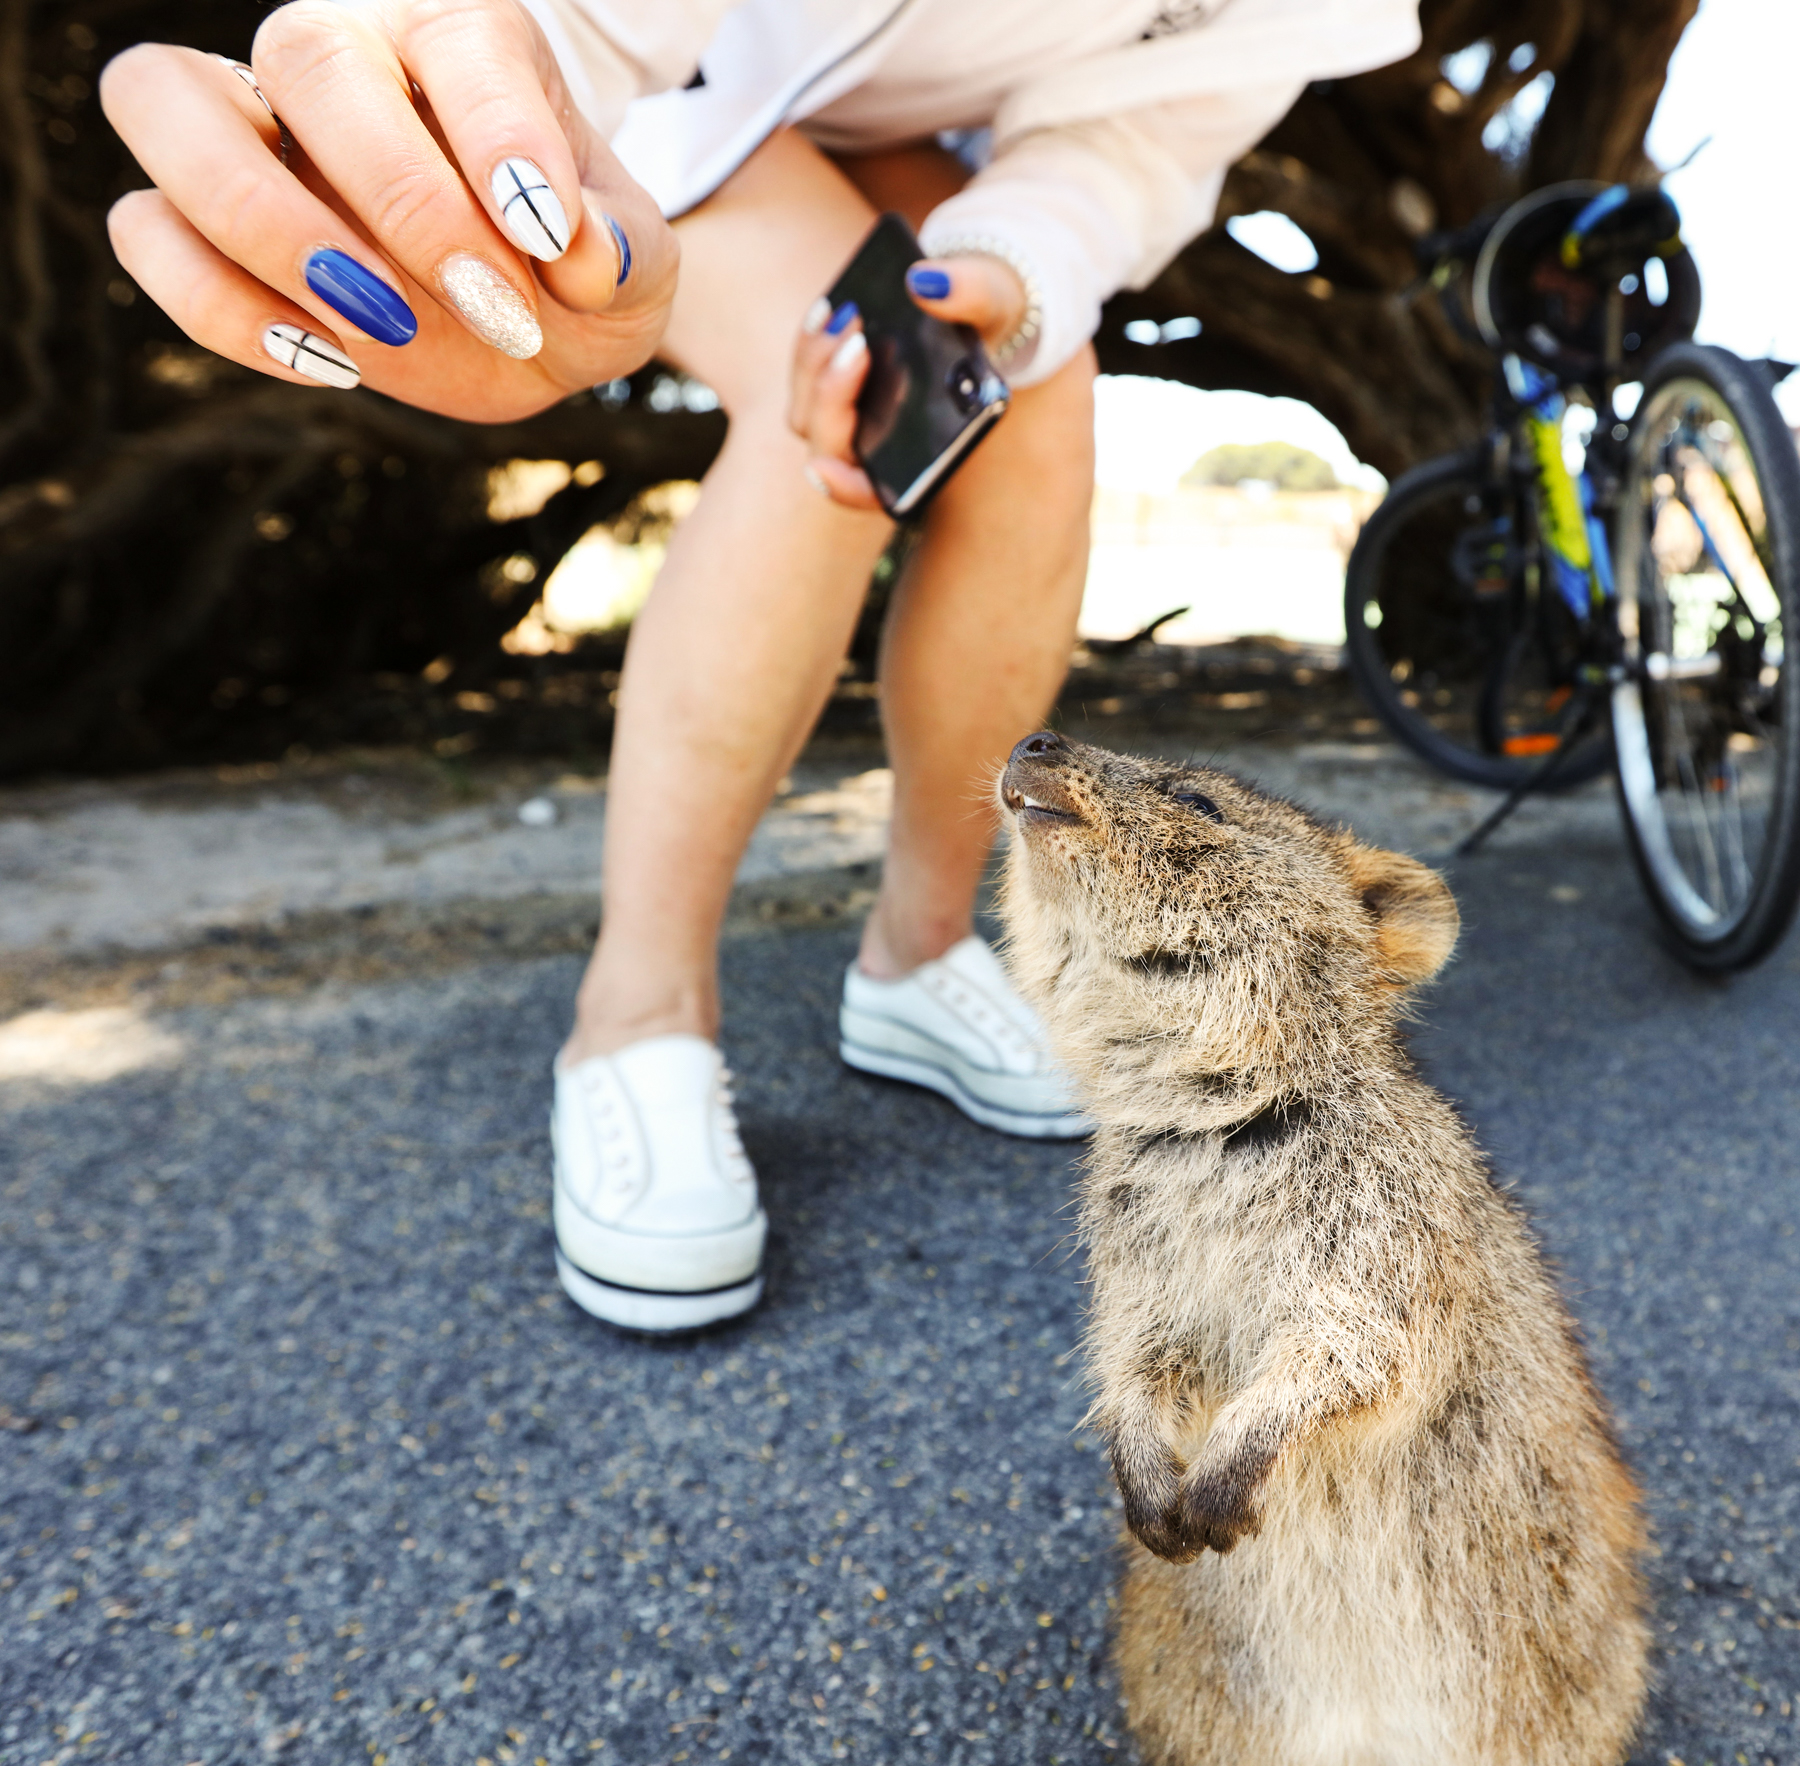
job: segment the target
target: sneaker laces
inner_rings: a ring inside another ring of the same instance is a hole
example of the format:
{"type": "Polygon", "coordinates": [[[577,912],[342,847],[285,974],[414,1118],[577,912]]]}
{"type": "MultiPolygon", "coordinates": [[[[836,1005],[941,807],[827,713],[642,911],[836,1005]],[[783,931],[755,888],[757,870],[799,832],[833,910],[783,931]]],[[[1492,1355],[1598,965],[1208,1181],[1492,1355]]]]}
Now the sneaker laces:
{"type": "Polygon", "coordinates": [[[715,1079],[713,1102],[720,1131],[728,1152],[736,1158],[748,1158],[740,1137],[735,1115],[735,1100],[732,1085],[735,1076],[730,1068],[721,1065],[715,1079]]]}
{"type": "Polygon", "coordinates": [[[918,977],[928,992],[1006,1053],[1039,1061],[1046,1052],[1038,1039],[1028,1035],[978,987],[941,966],[918,977]]]}

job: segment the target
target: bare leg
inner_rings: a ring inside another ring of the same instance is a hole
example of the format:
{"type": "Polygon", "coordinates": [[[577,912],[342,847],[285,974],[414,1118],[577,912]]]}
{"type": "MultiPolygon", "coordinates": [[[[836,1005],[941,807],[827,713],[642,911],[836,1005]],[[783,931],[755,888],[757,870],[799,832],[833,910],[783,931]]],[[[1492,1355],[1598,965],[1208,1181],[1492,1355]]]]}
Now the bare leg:
{"type": "Polygon", "coordinates": [[[970,932],[973,900],[995,832],[994,779],[1011,746],[1041,723],[1067,670],[1086,575],[1093,479],[1093,357],[1086,349],[1048,382],[1016,393],[1013,409],[964,465],[933,506],[924,543],[902,583],[883,639],[882,714],[897,788],[881,893],[865,929],[859,962],[867,974],[890,980],[939,955],[970,932]]]}
{"type": "MultiPolygon", "coordinates": [[[[730,436],[634,630],[622,688],[609,791],[603,933],[580,992],[566,1059],[577,1060],[666,1032],[717,1033],[716,938],[737,864],[756,821],[827,698],[888,525],[881,517],[847,512],[818,498],[800,472],[805,449],[786,427],[787,373],[799,317],[853,249],[875,212],[853,185],[803,140],[777,136],[712,200],[680,223],[684,279],[663,353],[714,386],[732,420],[730,436]]],[[[1091,473],[1091,356],[1025,394],[939,498],[884,642],[884,711],[898,784],[891,857],[862,962],[876,976],[902,973],[963,937],[994,825],[986,788],[1007,747],[1041,718],[1066,665],[1085,564],[1091,473]]],[[[929,151],[851,165],[884,205],[919,213],[954,185],[955,167],[929,151]]]]}
{"type": "MultiPolygon", "coordinates": [[[[860,965],[871,976],[891,980],[938,956],[970,932],[973,900],[996,831],[993,780],[1010,747],[1043,720],[1066,673],[1086,576],[1093,483],[1093,353],[1086,348],[1048,382],[1015,393],[1013,408],[933,502],[924,536],[891,609],[881,656],[883,723],[897,790],[882,888],[861,942],[860,965]]],[[[956,160],[932,145],[843,159],[843,169],[876,210],[898,210],[917,224],[967,176],[956,160]]]]}
{"type": "Polygon", "coordinates": [[[845,511],[816,494],[803,476],[804,447],[785,422],[789,363],[801,315],[842,265],[873,217],[866,203],[821,154],[794,136],[772,139],[717,196],[678,225],[684,256],[682,283],[663,353],[715,387],[732,421],[729,436],[696,508],[675,535],[655,588],[633,631],[623,678],[609,780],[601,937],[577,999],[577,1022],[564,1056],[574,1061],[669,1031],[717,1034],[716,941],[736,867],[759,815],[813,725],[834,680],[889,525],[881,516],[845,511]]]}

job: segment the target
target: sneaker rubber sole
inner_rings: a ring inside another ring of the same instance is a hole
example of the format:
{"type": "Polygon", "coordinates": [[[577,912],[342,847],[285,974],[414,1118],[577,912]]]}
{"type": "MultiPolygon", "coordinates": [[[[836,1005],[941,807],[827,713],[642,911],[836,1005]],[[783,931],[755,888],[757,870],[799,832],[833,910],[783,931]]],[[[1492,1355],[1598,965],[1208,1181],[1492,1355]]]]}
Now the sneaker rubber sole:
{"type": "Polygon", "coordinates": [[[668,1334],[695,1331],[749,1312],[763,1298],[764,1278],[760,1270],[747,1281],[711,1290],[688,1292],[640,1289],[602,1280],[577,1267],[558,1244],[555,1257],[558,1280],[569,1298],[586,1313],[616,1327],[645,1333],[668,1334]]]}
{"type": "Polygon", "coordinates": [[[1090,1119],[1081,1113],[1030,1114],[1007,1110],[980,1099],[961,1082],[952,1067],[886,1050],[875,1050],[846,1039],[840,1039],[840,1055],[845,1064],[860,1071],[921,1086],[942,1095],[973,1120],[990,1129],[1026,1138],[1077,1139],[1088,1137],[1094,1127],[1090,1119]]]}

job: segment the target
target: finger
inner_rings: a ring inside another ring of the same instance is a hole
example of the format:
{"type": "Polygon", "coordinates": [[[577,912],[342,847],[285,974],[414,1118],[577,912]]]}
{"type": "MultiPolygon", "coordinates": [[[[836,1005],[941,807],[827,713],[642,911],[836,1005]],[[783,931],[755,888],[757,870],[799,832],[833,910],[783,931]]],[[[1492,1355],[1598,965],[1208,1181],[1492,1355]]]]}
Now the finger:
{"type": "MultiPolygon", "coordinates": [[[[787,419],[791,430],[802,436],[805,432],[805,413],[810,407],[814,383],[836,345],[823,333],[834,313],[829,300],[821,295],[804,315],[796,342],[790,378],[790,395],[787,419]]],[[[845,303],[853,311],[855,303],[845,303]]]]}
{"type": "Polygon", "coordinates": [[[861,468],[830,458],[816,458],[808,461],[804,469],[806,478],[813,488],[831,501],[847,508],[873,511],[882,508],[867,476],[861,468]]]}
{"type": "Polygon", "coordinates": [[[790,386],[789,426],[799,435],[810,438],[820,382],[849,332],[860,334],[860,315],[855,302],[847,302],[834,310],[823,297],[805,315],[796,347],[790,386]]]}
{"type": "Polygon", "coordinates": [[[484,421],[504,421],[534,412],[572,383],[551,382],[538,361],[525,368],[484,343],[381,256],[357,227],[278,162],[248,110],[261,108],[239,79],[211,57],[168,46],[142,45],[115,59],[102,76],[101,97],[110,120],[176,209],[219,253],[298,308],[309,331],[347,342],[367,385],[425,408],[484,421]],[[418,348],[401,347],[420,335],[418,348]]]}
{"type": "Polygon", "coordinates": [[[1016,271],[999,259],[974,254],[938,260],[924,260],[909,267],[906,277],[909,292],[919,308],[945,321],[968,324],[988,341],[1010,336],[1025,316],[1027,294],[1016,271]]]}
{"type": "Polygon", "coordinates": [[[247,113],[259,132],[265,136],[272,151],[281,152],[281,131],[279,121],[256,79],[254,71],[248,64],[216,52],[211,52],[211,58],[226,67],[241,83],[254,100],[254,107],[247,113]]]}
{"type": "Polygon", "coordinates": [[[834,341],[827,327],[814,347],[828,347],[832,352],[812,377],[802,412],[803,432],[813,452],[806,469],[810,481],[834,501],[857,510],[880,507],[869,479],[854,457],[854,439],[858,420],[857,398],[868,372],[870,350],[853,307],[846,322],[843,308],[827,322],[843,325],[842,334],[834,341]]]}
{"type": "Polygon", "coordinates": [[[150,177],[202,236],[261,283],[289,297],[332,329],[335,315],[382,349],[399,349],[418,334],[419,317],[397,287],[394,273],[357,231],[273,157],[265,127],[249,114],[256,101],[227,69],[199,52],[159,45],[141,45],[110,62],[102,77],[101,94],[105,112],[150,177]]]}
{"type": "MultiPolygon", "coordinates": [[[[410,80],[395,45],[372,16],[321,0],[297,0],[272,14],[258,31],[252,61],[262,89],[327,186],[345,202],[386,256],[460,317],[474,334],[509,356],[528,360],[543,346],[534,286],[513,248],[441,149],[412,99],[410,80]]],[[[308,279],[316,289],[331,273],[308,260],[308,279]]],[[[520,82],[514,69],[508,98],[520,82]]],[[[186,213],[194,211],[171,189],[186,213]]]]}
{"type": "Polygon", "coordinates": [[[395,44],[405,68],[427,97],[457,164],[502,231],[519,250],[542,262],[556,262],[572,247],[580,225],[579,182],[574,157],[545,94],[547,67],[538,54],[542,39],[523,12],[497,7],[488,0],[440,0],[432,6],[407,9],[401,20],[395,44]]]}
{"type": "Polygon", "coordinates": [[[593,268],[584,272],[585,261],[574,254],[545,269],[541,276],[560,303],[576,311],[622,314],[668,302],[673,293],[680,255],[675,235],[650,195],[627,173],[605,142],[594,139],[583,156],[581,200],[586,222],[584,233],[594,248],[593,268]]]}
{"type": "Polygon", "coordinates": [[[107,217],[113,249],[129,275],[195,342],[221,356],[280,379],[347,389],[357,386],[361,371],[339,342],[309,314],[256,280],[207,242],[158,190],[143,190],[122,197],[107,217]]]}
{"type": "Polygon", "coordinates": [[[595,312],[648,299],[673,269],[673,237],[648,194],[633,181],[568,98],[553,54],[535,21],[523,9],[496,7],[491,0],[440,0],[405,13],[395,44],[407,72],[426,96],[455,163],[502,234],[520,250],[547,267],[540,274],[560,303],[576,311],[595,312]]]}
{"type": "Polygon", "coordinates": [[[852,462],[857,418],[856,400],[868,372],[869,354],[866,338],[859,325],[846,331],[814,382],[804,432],[815,454],[852,462]]]}

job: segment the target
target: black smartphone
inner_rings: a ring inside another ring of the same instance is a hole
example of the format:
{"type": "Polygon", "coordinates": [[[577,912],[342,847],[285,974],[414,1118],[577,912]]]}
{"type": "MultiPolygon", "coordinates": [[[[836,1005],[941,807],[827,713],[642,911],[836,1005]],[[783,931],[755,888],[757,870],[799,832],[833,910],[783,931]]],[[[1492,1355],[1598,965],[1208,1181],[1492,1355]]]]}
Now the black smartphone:
{"type": "Polygon", "coordinates": [[[869,348],[869,368],[859,395],[854,451],[884,509],[896,517],[918,512],[1008,407],[1009,393],[972,328],[939,320],[920,310],[906,289],[905,272],[924,255],[910,228],[899,215],[882,215],[827,294],[834,311],[850,300],[858,307],[869,348]]]}

